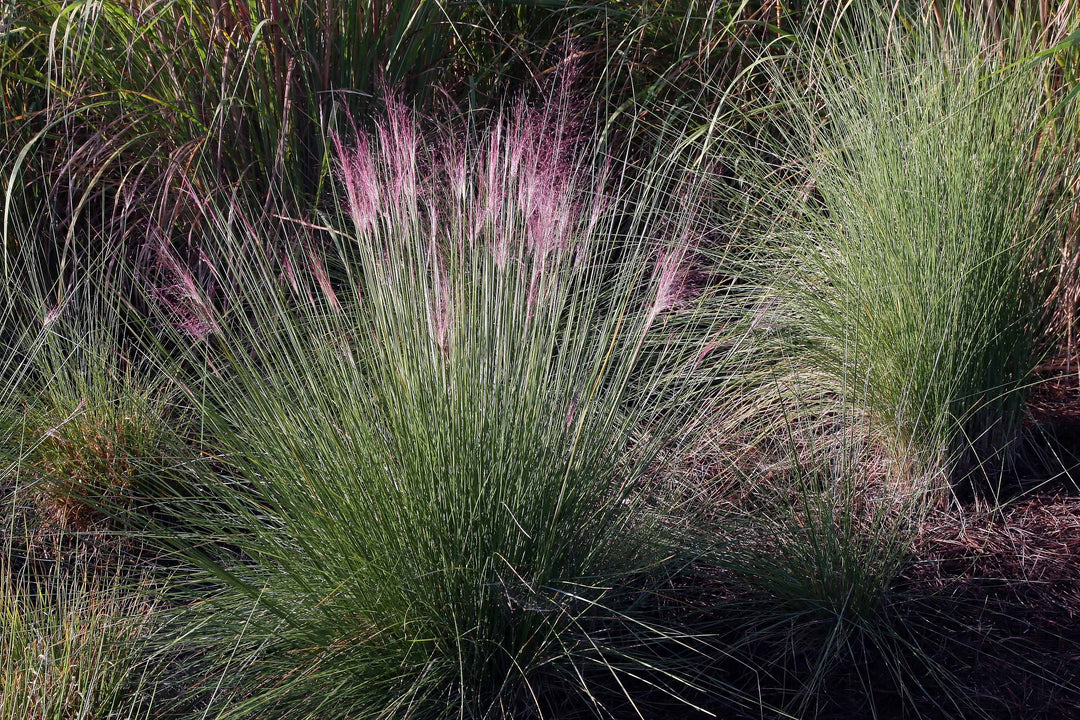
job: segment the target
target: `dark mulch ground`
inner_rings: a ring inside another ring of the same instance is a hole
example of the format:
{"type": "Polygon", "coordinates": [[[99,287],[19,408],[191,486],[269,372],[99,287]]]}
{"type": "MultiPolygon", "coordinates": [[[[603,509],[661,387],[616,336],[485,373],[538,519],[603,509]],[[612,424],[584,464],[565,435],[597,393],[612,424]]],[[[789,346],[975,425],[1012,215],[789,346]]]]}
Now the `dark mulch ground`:
{"type": "Polygon", "coordinates": [[[1032,496],[996,513],[987,513],[979,517],[939,517],[923,538],[915,562],[904,572],[902,592],[916,599],[909,619],[913,627],[922,626],[923,649],[953,675],[958,688],[972,704],[971,716],[978,716],[977,710],[995,718],[1080,718],[1080,498],[1057,494],[1032,496]]]}
{"type": "MultiPolygon", "coordinates": [[[[1063,357],[1044,364],[1032,392],[1026,445],[1012,473],[1000,487],[1005,504],[996,508],[974,494],[966,504],[932,518],[897,589],[912,602],[901,614],[927,655],[952,675],[952,689],[971,704],[963,710],[934,706],[932,686],[918,709],[930,716],[1032,719],[1080,718],[1080,491],[1080,363],[1076,357],[1063,357]]],[[[895,705],[891,714],[886,703],[882,716],[905,716],[895,705]]]]}

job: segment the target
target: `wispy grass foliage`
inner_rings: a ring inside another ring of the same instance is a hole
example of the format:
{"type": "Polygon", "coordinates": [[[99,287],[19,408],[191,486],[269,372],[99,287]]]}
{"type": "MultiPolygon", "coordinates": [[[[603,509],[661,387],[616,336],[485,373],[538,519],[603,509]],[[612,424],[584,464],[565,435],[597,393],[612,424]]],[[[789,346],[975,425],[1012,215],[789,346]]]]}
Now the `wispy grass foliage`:
{"type": "Polygon", "coordinates": [[[209,7],[183,0],[135,5],[104,0],[46,3],[12,17],[14,37],[47,36],[47,53],[34,59],[25,76],[11,78],[28,84],[47,83],[54,100],[47,112],[54,116],[67,116],[53,133],[91,131],[84,122],[97,121],[97,136],[88,135],[85,148],[71,148],[89,168],[118,153],[141,160],[174,161],[187,171],[202,162],[234,179],[248,173],[250,181],[269,182],[289,170],[289,184],[319,181],[324,159],[319,122],[326,120],[337,102],[373,93],[378,83],[420,90],[437,70],[437,62],[448,59],[456,34],[438,3],[306,2],[278,3],[228,2],[209,7]]]}
{"type": "Polygon", "coordinates": [[[14,216],[8,226],[20,252],[13,253],[4,288],[5,399],[0,439],[0,458],[5,459],[0,485],[6,507],[30,511],[40,521],[82,531],[104,518],[104,505],[114,505],[109,512],[120,512],[153,496],[186,452],[179,440],[184,431],[184,415],[174,403],[176,392],[142,352],[135,332],[126,325],[128,316],[119,287],[121,261],[103,248],[101,257],[69,253],[49,263],[41,261],[32,242],[48,233],[35,234],[35,224],[14,216]]]}
{"type": "Polygon", "coordinates": [[[614,688],[630,647],[610,648],[604,622],[622,624],[617,612],[664,556],[663,487],[648,480],[661,451],[696,408],[672,373],[694,340],[666,330],[669,312],[690,302],[684,277],[698,229],[690,191],[674,167],[658,160],[646,183],[607,191],[610,178],[564,122],[567,99],[559,95],[542,112],[520,107],[502,115],[485,132],[424,136],[411,113],[395,105],[373,135],[338,143],[342,217],[328,217],[325,230],[286,225],[292,246],[267,241],[270,224],[246,221],[237,207],[215,220],[235,254],[211,260],[221,281],[214,299],[192,286],[192,304],[211,314],[196,333],[180,314],[170,317],[207,370],[192,398],[204,403],[206,428],[219,441],[222,462],[236,477],[204,479],[206,501],[190,504],[184,520],[204,528],[194,560],[213,576],[218,594],[200,632],[213,649],[235,648],[235,665],[219,667],[226,715],[261,710],[282,717],[518,717],[565,712],[577,702],[599,705],[601,692],[588,680],[600,671],[614,688]],[[658,415],[654,402],[681,409],[658,415]]]}
{"type": "MultiPolygon", "coordinates": [[[[935,683],[949,706],[962,709],[965,701],[952,685],[950,675],[925,653],[897,610],[906,600],[897,590],[897,579],[913,553],[929,507],[929,495],[913,491],[900,465],[881,460],[873,433],[849,427],[833,438],[811,438],[812,449],[798,450],[793,430],[787,469],[755,472],[750,480],[754,488],[744,506],[722,514],[716,530],[724,539],[716,562],[749,590],[748,595],[726,606],[727,622],[740,628],[732,636],[733,654],[743,653],[760,672],[764,696],[798,717],[814,717],[826,707],[859,707],[871,715],[885,710],[875,693],[888,692],[891,701],[914,707],[926,701],[925,683],[935,683]],[[847,682],[845,699],[832,697],[838,682],[847,682]]],[[[809,426],[810,435],[820,435],[820,427],[809,426]]]]}
{"type": "Polygon", "coordinates": [[[897,442],[896,453],[928,468],[953,469],[997,457],[1013,448],[1024,418],[1024,398],[1042,351],[1050,280],[1059,258],[1063,230],[1061,172],[1066,159],[1040,89],[1049,70],[1044,63],[1013,63],[1032,49],[1024,34],[1007,37],[1000,48],[985,47],[974,21],[955,17],[942,27],[856,14],[827,46],[803,45],[792,62],[809,81],[804,95],[786,95],[792,114],[786,137],[806,171],[795,189],[778,194],[791,201],[776,228],[789,263],[779,264],[776,305],[761,312],[784,317],[802,345],[800,364],[823,375],[842,398],[867,408],[897,442]]]}
{"type": "Polygon", "coordinates": [[[0,717],[4,720],[69,720],[74,717],[95,720],[151,717],[148,696],[143,694],[138,645],[150,627],[151,610],[132,593],[126,593],[115,577],[97,578],[54,559],[50,568],[41,568],[42,558],[23,559],[21,570],[11,565],[15,557],[8,551],[0,560],[0,686],[0,717]]]}
{"type": "MultiPolygon", "coordinates": [[[[145,436],[160,437],[167,431],[164,417],[147,417],[146,408],[120,376],[119,317],[110,311],[105,273],[90,273],[102,286],[90,289],[85,282],[49,284],[33,252],[13,252],[0,273],[0,611],[0,718],[7,720],[129,719],[150,717],[150,696],[141,644],[151,627],[151,609],[119,568],[104,561],[101,537],[85,542],[74,532],[52,532],[56,525],[81,530],[104,498],[111,502],[132,488],[130,463],[144,459],[145,436]]],[[[36,238],[26,217],[13,216],[9,225],[16,248],[25,248],[36,238]]],[[[103,270],[96,262],[79,270],[103,270]]],[[[147,462],[160,467],[160,458],[153,456],[147,462]]]]}
{"type": "Polygon", "coordinates": [[[43,520],[81,531],[106,518],[102,506],[109,505],[115,514],[155,495],[170,472],[169,466],[179,462],[176,439],[182,431],[183,417],[175,408],[169,384],[161,377],[151,379],[118,357],[120,337],[98,327],[81,327],[61,315],[79,311],[71,308],[53,308],[43,320],[46,326],[42,347],[33,355],[33,365],[14,400],[22,414],[18,438],[22,448],[14,493],[32,501],[43,520]]]}

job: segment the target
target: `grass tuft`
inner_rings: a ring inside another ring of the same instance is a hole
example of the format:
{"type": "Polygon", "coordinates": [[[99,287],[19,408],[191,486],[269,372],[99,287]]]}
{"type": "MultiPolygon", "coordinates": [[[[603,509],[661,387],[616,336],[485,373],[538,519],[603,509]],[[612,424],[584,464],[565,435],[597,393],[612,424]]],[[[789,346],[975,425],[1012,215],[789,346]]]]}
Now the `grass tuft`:
{"type": "Polygon", "coordinates": [[[185,522],[204,529],[194,561],[208,571],[218,594],[200,632],[219,648],[233,646],[246,661],[219,673],[229,681],[218,698],[227,716],[259,710],[283,717],[357,717],[390,713],[440,717],[542,716],[570,696],[586,707],[599,702],[587,677],[633,660],[630,648],[606,649],[604,622],[622,621],[616,611],[665,557],[663,488],[648,481],[663,448],[696,406],[658,416],[650,401],[689,399],[689,387],[671,378],[680,360],[700,351],[665,322],[683,289],[681,265],[697,231],[692,206],[669,199],[691,196],[671,166],[658,161],[647,185],[606,192],[608,176],[582,153],[556,93],[545,112],[518,106],[476,134],[425,136],[411,112],[394,105],[373,135],[338,144],[342,216],[328,217],[324,239],[274,246],[253,235],[238,211],[217,218],[219,232],[237,234],[225,247],[265,248],[216,260],[234,293],[220,297],[214,345],[188,341],[207,368],[197,394],[229,475],[203,478],[207,500],[184,509],[185,522]]]}
{"type": "Polygon", "coordinates": [[[917,23],[887,25],[872,15],[855,16],[830,45],[801,47],[800,71],[810,79],[805,97],[790,96],[792,113],[789,138],[806,171],[792,193],[786,221],[779,223],[783,256],[774,285],[780,322],[793,330],[793,353],[803,368],[819,373],[845,401],[868,409],[880,427],[890,428],[897,454],[923,467],[963,474],[975,467],[1007,465],[1022,427],[1026,394],[1042,355],[1052,279],[1062,248],[1064,195],[1058,183],[1066,157],[1040,87],[1048,68],[1036,62],[1011,63],[1030,49],[1023,34],[1007,38],[1000,47],[984,48],[975,21],[956,18],[942,27],[917,23]]]}
{"type": "Polygon", "coordinates": [[[150,709],[141,680],[144,676],[139,657],[140,645],[151,625],[151,610],[135,594],[125,590],[118,577],[96,577],[85,567],[95,561],[87,557],[47,561],[40,558],[21,558],[22,569],[12,566],[16,556],[9,549],[0,562],[0,657],[0,717],[4,720],[69,720],[75,717],[114,720],[150,717],[150,709]],[[69,561],[85,565],[81,570],[69,567],[69,561]]]}

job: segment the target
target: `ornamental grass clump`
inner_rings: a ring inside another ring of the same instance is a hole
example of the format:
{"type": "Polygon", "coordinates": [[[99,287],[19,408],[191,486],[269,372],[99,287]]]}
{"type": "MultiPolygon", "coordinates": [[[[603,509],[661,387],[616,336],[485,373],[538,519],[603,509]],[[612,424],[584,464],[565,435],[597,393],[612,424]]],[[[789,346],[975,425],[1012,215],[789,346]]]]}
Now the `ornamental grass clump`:
{"type": "Polygon", "coordinates": [[[214,602],[193,606],[189,643],[201,638],[214,658],[233,657],[232,665],[211,665],[223,682],[211,702],[228,717],[259,709],[276,717],[522,717],[563,713],[607,698],[590,680],[602,672],[608,689],[633,660],[632,644],[648,627],[617,612],[665,555],[662,486],[648,480],[664,446],[678,446],[675,430],[695,407],[674,370],[699,352],[692,339],[667,330],[670,311],[693,312],[683,281],[697,227],[688,189],[671,166],[659,160],[640,184],[618,186],[573,135],[559,98],[544,113],[521,106],[496,118],[488,131],[425,136],[413,115],[394,103],[373,134],[337,142],[340,213],[315,224],[285,223],[292,244],[269,242],[273,227],[233,208],[210,219],[232,254],[213,259],[219,293],[199,306],[216,308],[210,335],[186,333],[183,318],[172,318],[178,335],[207,371],[191,388],[221,460],[220,475],[204,477],[202,495],[184,506],[185,522],[201,528],[195,538],[173,538],[208,576],[193,592],[214,602]]]}
{"type": "Polygon", "coordinates": [[[852,17],[828,47],[800,46],[801,66],[810,80],[805,94],[788,96],[791,113],[786,139],[805,167],[777,235],[789,262],[777,262],[777,308],[800,349],[802,367],[824,377],[839,395],[864,408],[892,435],[898,456],[909,458],[926,472],[936,467],[954,475],[988,461],[999,469],[1015,448],[1025,413],[1025,395],[1041,357],[1051,279],[1058,261],[1063,228],[1063,169],[1069,161],[1041,87],[1051,70],[1046,62],[1013,62],[1031,49],[1022,31],[1009,36],[997,47],[984,46],[973,20],[951,19],[940,27],[919,21],[887,23],[864,15],[852,17]]]}
{"type": "MultiPolygon", "coordinates": [[[[140,383],[135,374],[112,366],[92,345],[101,338],[85,337],[76,341],[84,346],[75,351],[76,356],[89,364],[79,366],[65,365],[50,367],[45,386],[19,399],[25,408],[20,437],[30,443],[21,456],[20,488],[24,496],[31,496],[40,518],[74,530],[85,530],[136,503],[145,503],[163,481],[170,464],[176,462],[174,437],[168,422],[176,419],[164,382],[140,383]]],[[[41,354],[48,356],[55,348],[51,347],[41,354]]],[[[44,361],[58,360],[54,355],[44,361]]]]}

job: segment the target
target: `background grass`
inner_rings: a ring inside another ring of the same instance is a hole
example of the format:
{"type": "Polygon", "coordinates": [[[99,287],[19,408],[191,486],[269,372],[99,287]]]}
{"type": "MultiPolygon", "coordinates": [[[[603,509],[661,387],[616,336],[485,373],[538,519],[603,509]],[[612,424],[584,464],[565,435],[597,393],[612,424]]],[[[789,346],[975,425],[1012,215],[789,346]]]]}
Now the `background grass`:
{"type": "Polygon", "coordinates": [[[949,484],[972,479],[994,508],[1008,501],[998,482],[1016,469],[1035,372],[1045,355],[1069,347],[1075,292],[1075,9],[1070,2],[972,6],[940,2],[780,6],[772,2],[540,3],[119,2],[101,1],[20,4],[0,20],[4,201],[4,302],[0,309],[0,456],[5,522],[2,631],[13,682],[37,689],[27,646],[31,631],[63,687],[84,687],[81,717],[667,717],[674,714],[986,716],[988,705],[949,657],[1018,658],[1008,628],[1021,621],[1039,650],[1011,665],[1028,698],[1080,697],[1054,659],[1055,621],[976,612],[980,598],[950,597],[912,579],[933,536],[976,510],[949,484]],[[118,576],[90,574],[83,560],[110,549],[124,558],[118,576]],[[147,569],[159,617],[132,595],[147,569]]]}

